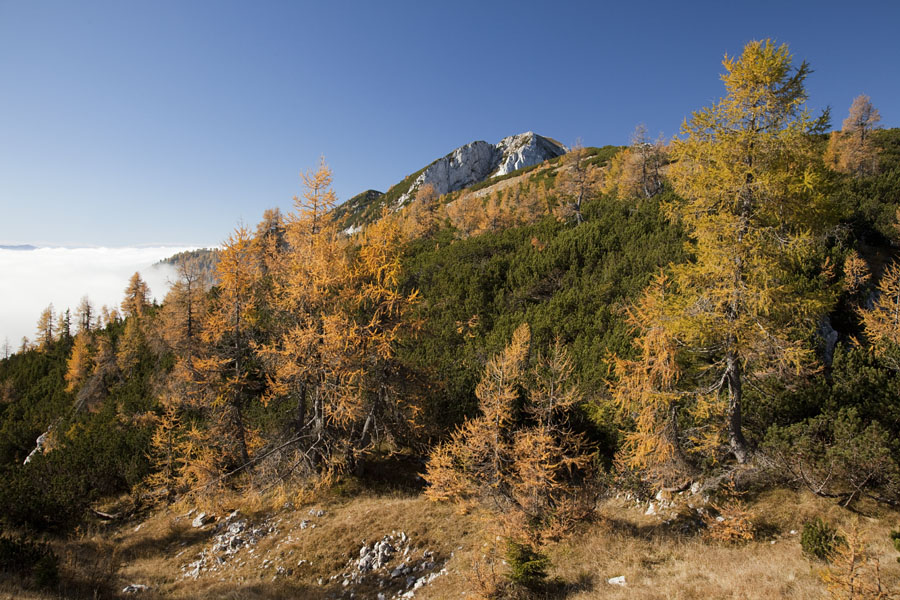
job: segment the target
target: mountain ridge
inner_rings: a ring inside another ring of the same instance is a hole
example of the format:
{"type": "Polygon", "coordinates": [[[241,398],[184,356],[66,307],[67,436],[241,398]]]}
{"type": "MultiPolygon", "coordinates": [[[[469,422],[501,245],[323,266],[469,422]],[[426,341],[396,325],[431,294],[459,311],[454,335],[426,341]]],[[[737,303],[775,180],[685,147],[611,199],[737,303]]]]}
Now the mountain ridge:
{"type": "Polygon", "coordinates": [[[372,188],[351,198],[335,209],[334,216],[342,228],[351,233],[378,218],[384,208],[395,210],[403,206],[413,199],[420,188],[426,185],[432,185],[437,195],[448,194],[491,179],[559,157],[568,152],[568,148],[556,140],[530,131],[506,137],[494,145],[479,139],[457,148],[393,185],[385,194],[372,188]]]}

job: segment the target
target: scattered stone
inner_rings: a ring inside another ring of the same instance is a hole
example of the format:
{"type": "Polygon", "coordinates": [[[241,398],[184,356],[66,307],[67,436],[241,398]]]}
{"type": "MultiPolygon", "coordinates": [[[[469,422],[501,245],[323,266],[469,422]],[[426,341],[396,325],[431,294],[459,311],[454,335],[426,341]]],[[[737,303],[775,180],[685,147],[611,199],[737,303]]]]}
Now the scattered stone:
{"type": "Polygon", "coordinates": [[[624,587],[626,586],[626,579],[624,575],[610,578],[606,581],[610,585],[614,585],[624,587]]]}
{"type": "Polygon", "coordinates": [[[650,502],[648,507],[645,513],[643,514],[648,515],[656,515],[657,513],[656,506],[654,502],[650,502]]]}
{"type": "Polygon", "coordinates": [[[370,544],[364,541],[359,550],[358,556],[348,561],[346,570],[339,576],[343,577],[343,585],[349,588],[347,594],[354,594],[354,586],[364,583],[385,590],[384,597],[396,600],[403,598],[412,598],[416,590],[430,583],[433,579],[446,572],[442,567],[446,560],[438,561],[433,551],[427,548],[423,551],[412,546],[409,537],[403,532],[393,531],[378,541],[370,544]],[[413,556],[422,556],[418,560],[413,556]],[[389,593],[388,588],[395,590],[389,593]]]}
{"type": "Polygon", "coordinates": [[[205,525],[214,521],[215,517],[204,512],[201,512],[196,516],[192,522],[192,527],[197,528],[203,527],[205,525]]]}
{"type": "Polygon", "coordinates": [[[128,584],[122,591],[123,594],[133,594],[149,590],[149,586],[142,584],[128,584]]]}
{"type": "MultiPolygon", "coordinates": [[[[231,558],[246,548],[248,557],[254,555],[256,543],[262,538],[278,530],[269,520],[254,527],[250,525],[246,519],[242,519],[239,511],[233,511],[224,521],[217,526],[211,546],[200,553],[197,560],[182,567],[183,577],[196,579],[204,569],[215,570],[224,567],[231,558]]],[[[204,516],[202,512],[197,518],[204,516]]]]}

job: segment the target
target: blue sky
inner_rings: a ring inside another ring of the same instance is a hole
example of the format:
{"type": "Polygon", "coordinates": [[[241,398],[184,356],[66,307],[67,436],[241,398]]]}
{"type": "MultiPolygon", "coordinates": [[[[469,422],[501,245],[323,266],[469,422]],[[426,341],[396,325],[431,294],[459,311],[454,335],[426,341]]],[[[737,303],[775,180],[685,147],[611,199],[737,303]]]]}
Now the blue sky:
{"type": "Polygon", "coordinates": [[[570,144],[580,137],[586,145],[624,144],[637,123],[646,123],[651,133],[675,134],[685,116],[721,97],[722,54],[739,52],[748,40],[770,37],[789,44],[797,62],[806,59],[815,70],[807,82],[812,109],[831,105],[838,126],[854,96],[866,92],[881,112],[884,126],[900,126],[900,35],[899,2],[639,2],[626,7],[624,2],[245,2],[180,0],[95,2],[0,0],[0,244],[132,246],[158,244],[211,245],[219,243],[240,220],[253,225],[268,206],[287,208],[300,189],[299,173],[325,155],[335,174],[335,189],[341,201],[370,187],[381,190],[455,147],[476,139],[492,141],[530,129],[570,144]]]}

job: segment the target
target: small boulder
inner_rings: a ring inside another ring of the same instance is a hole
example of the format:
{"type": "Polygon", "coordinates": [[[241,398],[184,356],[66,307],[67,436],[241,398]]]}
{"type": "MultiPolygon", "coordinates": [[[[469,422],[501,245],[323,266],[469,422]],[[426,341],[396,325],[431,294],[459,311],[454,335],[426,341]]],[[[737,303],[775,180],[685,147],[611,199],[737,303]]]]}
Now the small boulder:
{"type": "Polygon", "coordinates": [[[607,581],[608,584],[622,587],[626,587],[626,579],[624,575],[610,578],[607,581]]]}
{"type": "Polygon", "coordinates": [[[196,516],[192,522],[192,527],[197,528],[203,527],[205,525],[214,521],[215,517],[204,512],[201,512],[196,516]]]}

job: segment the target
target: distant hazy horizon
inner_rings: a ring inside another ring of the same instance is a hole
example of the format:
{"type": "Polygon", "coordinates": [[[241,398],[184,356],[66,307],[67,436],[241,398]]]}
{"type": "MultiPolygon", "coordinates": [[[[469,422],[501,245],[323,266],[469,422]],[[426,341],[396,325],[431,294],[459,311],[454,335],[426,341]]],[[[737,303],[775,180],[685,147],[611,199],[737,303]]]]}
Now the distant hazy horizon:
{"type": "Polygon", "coordinates": [[[129,279],[134,272],[139,272],[150,288],[152,297],[162,301],[174,276],[173,269],[164,265],[154,266],[158,261],[180,252],[201,247],[196,245],[166,246],[106,247],[39,247],[33,250],[0,249],[0,289],[5,290],[0,296],[0,346],[6,339],[14,350],[19,349],[23,335],[34,341],[36,324],[41,312],[52,302],[56,315],[68,308],[74,310],[83,296],[88,296],[94,306],[119,307],[129,279]]]}

